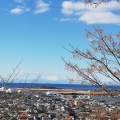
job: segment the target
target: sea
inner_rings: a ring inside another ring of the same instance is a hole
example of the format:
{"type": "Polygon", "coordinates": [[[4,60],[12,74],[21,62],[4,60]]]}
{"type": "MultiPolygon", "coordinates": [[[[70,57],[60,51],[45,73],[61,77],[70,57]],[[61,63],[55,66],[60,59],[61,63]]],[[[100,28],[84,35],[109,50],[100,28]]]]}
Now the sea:
{"type": "MultiPolygon", "coordinates": [[[[82,90],[89,91],[93,91],[97,89],[100,89],[98,85],[88,85],[84,84],[86,85],[76,84],[55,84],[51,83],[53,84],[49,83],[7,83],[6,86],[10,88],[29,88],[44,87],[51,87],[59,89],[69,89],[82,90]]],[[[106,88],[107,90],[111,90],[115,89],[116,90],[120,90],[120,86],[118,85],[107,85],[106,88]]],[[[0,83],[0,87],[4,86],[3,83],[0,83]]]]}

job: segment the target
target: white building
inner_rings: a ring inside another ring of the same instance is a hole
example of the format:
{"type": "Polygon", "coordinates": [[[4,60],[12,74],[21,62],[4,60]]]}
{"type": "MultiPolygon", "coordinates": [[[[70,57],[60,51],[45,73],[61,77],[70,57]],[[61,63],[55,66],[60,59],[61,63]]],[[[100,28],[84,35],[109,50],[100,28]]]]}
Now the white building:
{"type": "Polygon", "coordinates": [[[4,91],[5,90],[3,86],[2,88],[1,86],[0,91],[4,91]]]}
{"type": "Polygon", "coordinates": [[[59,93],[56,91],[48,91],[47,90],[46,95],[55,95],[59,93]]]}

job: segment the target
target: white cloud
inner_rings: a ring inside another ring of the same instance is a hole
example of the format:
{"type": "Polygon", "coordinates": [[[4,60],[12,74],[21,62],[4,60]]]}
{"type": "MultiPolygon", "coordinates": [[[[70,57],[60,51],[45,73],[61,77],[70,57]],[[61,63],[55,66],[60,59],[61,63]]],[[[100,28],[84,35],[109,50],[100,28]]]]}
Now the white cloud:
{"type": "Polygon", "coordinates": [[[49,9],[50,3],[46,3],[41,0],[38,0],[37,2],[36,9],[34,11],[35,14],[43,13],[48,11],[49,9]]]}
{"type": "Polygon", "coordinates": [[[60,79],[56,76],[49,76],[48,75],[47,80],[55,81],[60,79]]]}
{"type": "Polygon", "coordinates": [[[106,24],[120,24],[120,14],[117,14],[119,13],[115,11],[119,11],[120,13],[120,2],[112,1],[107,4],[103,3],[96,8],[93,8],[93,7],[89,5],[85,5],[84,3],[80,2],[64,1],[62,4],[62,11],[61,9],[62,14],[69,16],[76,16],[78,19],[78,21],[82,21],[87,23],[88,24],[95,24],[99,23],[106,24]]]}
{"type": "Polygon", "coordinates": [[[15,2],[22,3],[24,1],[22,0],[14,0],[15,2]]]}
{"type": "Polygon", "coordinates": [[[17,7],[15,8],[10,10],[10,13],[15,14],[20,14],[26,12],[28,12],[30,9],[28,7],[24,6],[19,6],[21,7],[17,7]]]}
{"type": "Polygon", "coordinates": [[[87,13],[83,15],[79,18],[80,21],[84,21],[88,24],[100,23],[104,23],[108,24],[112,23],[113,24],[120,24],[120,16],[114,14],[110,12],[103,12],[93,13],[89,12],[91,13],[87,13]]]}
{"type": "Polygon", "coordinates": [[[76,18],[61,18],[58,20],[63,21],[67,21],[71,22],[76,21],[76,18]]]}
{"type": "Polygon", "coordinates": [[[15,14],[19,14],[23,13],[23,9],[19,8],[15,8],[11,10],[10,13],[15,14]]]}

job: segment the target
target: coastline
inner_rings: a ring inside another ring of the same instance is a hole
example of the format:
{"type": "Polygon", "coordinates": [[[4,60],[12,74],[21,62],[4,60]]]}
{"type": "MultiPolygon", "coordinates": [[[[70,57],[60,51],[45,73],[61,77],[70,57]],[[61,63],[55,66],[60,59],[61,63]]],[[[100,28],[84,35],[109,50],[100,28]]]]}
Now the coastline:
{"type": "Polygon", "coordinates": [[[47,89],[41,88],[18,88],[16,89],[23,90],[23,89],[26,90],[37,91],[45,93],[45,92],[50,91],[55,91],[59,94],[76,94],[85,95],[83,94],[90,95],[108,95],[108,93],[104,92],[88,91],[82,90],[66,89],[56,89],[58,88],[54,89],[50,89],[49,87],[49,89],[45,88],[47,89]]]}

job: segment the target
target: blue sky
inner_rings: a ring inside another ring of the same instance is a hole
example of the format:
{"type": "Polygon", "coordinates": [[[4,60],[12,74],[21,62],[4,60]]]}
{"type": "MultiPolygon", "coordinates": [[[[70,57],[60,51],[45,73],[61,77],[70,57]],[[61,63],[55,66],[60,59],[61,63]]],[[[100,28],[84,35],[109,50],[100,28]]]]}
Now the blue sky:
{"type": "MultiPolygon", "coordinates": [[[[75,77],[75,75],[70,73],[64,69],[64,63],[61,58],[62,57],[69,61],[70,55],[62,46],[67,47],[65,48],[70,48],[68,42],[75,46],[79,46],[81,50],[89,47],[88,46],[85,36],[85,29],[91,29],[95,25],[99,25],[103,27],[108,33],[110,32],[114,33],[120,31],[120,3],[112,1],[107,5],[104,3],[96,8],[92,8],[95,6],[86,5],[81,2],[77,0],[68,0],[70,1],[62,0],[5,0],[1,0],[0,3],[0,56],[1,54],[0,61],[0,74],[5,77],[12,71],[12,67],[15,67],[22,59],[22,62],[19,68],[21,69],[21,75],[27,72],[31,74],[31,79],[33,76],[37,76],[40,72],[42,75],[41,79],[45,79],[39,82],[62,83],[67,83],[66,76],[75,77]]],[[[84,67],[84,62],[80,64],[84,67]]]]}

